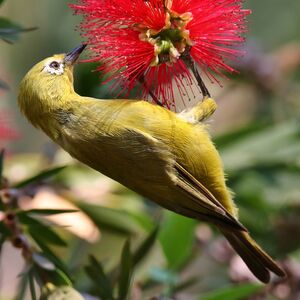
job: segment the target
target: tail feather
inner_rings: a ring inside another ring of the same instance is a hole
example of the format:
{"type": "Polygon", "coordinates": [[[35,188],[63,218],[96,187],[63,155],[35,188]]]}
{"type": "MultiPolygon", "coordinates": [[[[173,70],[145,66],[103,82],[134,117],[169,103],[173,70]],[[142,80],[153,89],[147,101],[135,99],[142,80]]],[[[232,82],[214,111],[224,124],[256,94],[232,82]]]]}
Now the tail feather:
{"type": "Polygon", "coordinates": [[[281,277],[285,277],[286,275],[282,268],[265,252],[261,249],[259,245],[253,240],[247,232],[241,231],[229,231],[225,229],[220,229],[224,235],[231,245],[240,256],[254,275],[260,280],[265,283],[268,283],[270,280],[270,271],[281,277]]]}

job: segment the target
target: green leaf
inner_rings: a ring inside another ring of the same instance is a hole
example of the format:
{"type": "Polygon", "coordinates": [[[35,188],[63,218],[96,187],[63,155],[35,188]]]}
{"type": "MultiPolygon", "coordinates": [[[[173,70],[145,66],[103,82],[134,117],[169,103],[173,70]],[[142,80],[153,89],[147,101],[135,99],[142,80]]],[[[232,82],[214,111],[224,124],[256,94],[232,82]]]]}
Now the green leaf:
{"type": "Polygon", "coordinates": [[[94,283],[94,285],[96,289],[99,294],[98,294],[102,300],[112,300],[113,298],[113,290],[109,279],[104,272],[104,270],[102,264],[96,260],[96,258],[92,256],[90,256],[89,261],[90,259],[90,263],[86,268],[85,266],[85,270],[87,274],[94,283]]]}
{"type": "Polygon", "coordinates": [[[35,289],[34,280],[34,276],[32,270],[30,270],[28,274],[29,285],[30,289],[31,299],[33,300],[37,300],[36,292],[35,289]]]}
{"type": "Polygon", "coordinates": [[[56,283],[58,285],[65,285],[72,286],[72,282],[69,276],[63,271],[58,268],[57,267],[55,271],[56,279],[52,279],[52,282],[56,283]]]}
{"type": "MultiPolygon", "coordinates": [[[[132,255],[132,268],[134,269],[136,265],[138,265],[141,261],[141,260],[145,258],[148,253],[151,249],[155,242],[158,231],[158,227],[153,230],[137,248],[132,255]]],[[[111,275],[112,282],[114,282],[118,278],[120,273],[120,269],[118,265],[111,271],[110,277],[111,275]]]]}
{"type": "Polygon", "coordinates": [[[300,166],[300,162],[294,159],[300,156],[300,148],[299,135],[300,133],[298,121],[290,121],[285,123],[277,124],[274,126],[265,128],[257,132],[254,132],[228,145],[222,149],[221,153],[227,172],[237,172],[248,168],[252,168],[256,166],[260,166],[285,165],[300,166]]]}
{"type": "Polygon", "coordinates": [[[42,241],[48,244],[60,246],[67,246],[66,242],[54,231],[47,226],[43,225],[40,225],[36,226],[30,226],[28,229],[28,231],[31,237],[35,240],[39,239],[40,243],[42,241]]]}
{"type": "Polygon", "coordinates": [[[22,181],[15,185],[14,188],[22,188],[30,184],[39,182],[53,176],[57,174],[66,168],[68,166],[61,166],[57,167],[43,171],[40,173],[22,181]]]}
{"type": "MultiPolygon", "coordinates": [[[[0,189],[2,188],[3,182],[3,172],[4,156],[4,150],[3,148],[0,152],[0,189]]],[[[0,211],[4,211],[5,207],[5,206],[2,200],[1,195],[0,196],[0,211]]]]}
{"type": "Polygon", "coordinates": [[[1,17],[0,18],[0,39],[8,43],[15,43],[19,38],[20,33],[32,31],[37,29],[36,27],[28,28],[23,28],[19,25],[5,18],[1,17]]]}
{"type": "Polygon", "coordinates": [[[60,286],[64,285],[72,286],[72,281],[70,277],[65,270],[66,268],[57,256],[48,248],[44,245],[42,250],[43,252],[33,254],[33,258],[34,264],[32,268],[37,276],[42,277],[38,279],[42,282],[46,276],[48,281],[55,285],[60,286]],[[42,268],[42,273],[41,271],[42,268]]]}
{"type": "Polygon", "coordinates": [[[25,296],[27,289],[27,283],[29,279],[28,278],[28,272],[24,273],[22,273],[20,277],[22,278],[19,281],[19,283],[16,290],[17,292],[16,297],[15,295],[14,300],[23,300],[27,297],[25,296]]]}
{"type": "Polygon", "coordinates": [[[130,242],[131,241],[127,240],[123,248],[122,254],[121,257],[121,261],[120,266],[121,264],[119,281],[118,296],[118,300],[124,300],[128,299],[129,294],[130,290],[131,279],[133,271],[133,264],[132,257],[130,251],[130,242]]]}
{"type": "Polygon", "coordinates": [[[5,0],[0,0],[0,5],[2,5],[4,1],[5,0]]]}
{"type": "Polygon", "coordinates": [[[230,145],[246,137],[247,136],[260,131],[266,128],[267,128],[268,125],[263,123],[258,123],[254,122],[256,123],[251,123],[237,130],[218,136],[214,139],[214,143],[216,144],[218,149],[220,149],[225,146],[230,145]]]}
{"type": "Polygon", "coordinates": [[[157,235],[159,228],[158,230],[158,227],[154,229],[146,238],[136,250],[133,255],[133,266],[135,267],[149,252],[153,246],[156,240],[157,235]]]}
{"type": "Polygon", "coordinates": [[[2,249],[3,245],[6,240],[6,236],[1,234],[0,235],[0,255],[1,257],[2,249]]]}
{"type": "Polygon", "coordinates": [[[4,211],[5,209],[5,205],[0,195],[0,211],[4,211]]]}
{"type": "Polygon", "coordinates": [[[154,227],[153,221],[150,215],[146,213],[140,211],[138,212],[134,212],[130,211],[128,213],[131,219],[138,224],[138,226],[145,230],[146,231],[151,231],[153,230],[155,226],[154,227]]]}
{"type": "Polygon", "coordinates": [[[59,214],[70,213],[75,213],[79,211],[80,210],[70,209],[32,209],[30,210],[22,211],[17,214],[20,215],[24,214],[29,215],[43,215],[43,216],[59,214]]]}
{"type": "Polygon", "coordinates": [[[55,270],[55,265],[47,258],[42,254],[40,253],[33,253],[32,256],[33,261],[41,268],[50,271],[48,270],[52,271],[55,270]]]}
{"type": "Polygon", "coordinates": [[[0,89],[7,90],[9,89],[9,87],[4,81],[0,79],[0,89]]]}
{"type": "Polygon", "coordinates": [[[166,211],[165,216],[162,227],[159,234],[159,239],[161,243],[163,250],[168,262],[168,266],[172,269],[175,269],[181,266],[186,260],[190,256],[194,242],[196,221],[182,216],[168,211],[166,211]]]}
{"type": "Polygon", "coordinates": [[[72,280],[68,274],[68,270],[66,266],[61,260],[60,258],[56,256],[52,250],[42,241],[37,237],[35,237],[35,241],[38,245],[42,251],[43,254],[60,269],[63,271],[66,276],[68,276],[70,282],[72,280]]]}
{"type": "MultiPolygon", "coordinates": [[[[134,269],[147,255],[155,243],[158,231],[158,227],[157,227],[150,233],[134,252],[132,256],[132,268],[134,269]]],[[[120,272],[119,267],[120,266],[116,266],[111,272],[111,276],[113,283],[117,277],[118,277],[120,272]]]]}
{"type": "Polygon", "coordinates": [[[82,210],[86,214],[90,217],[90,218],[101,231],[105,229],[119,234],[128,235],[137,232],[137,225],[136,221],[132,218],[130,214],[125,211],[118,210],[102,206],[89,204],[84,202],[75,202],[74,204],[82,210]]]}
{"type": "Polygon", "coordinates": [[[234,285],[227,287],[202,295],[199,299],[200,300],[221,300],[219,299],[226,300],[243,300],[252,295],[253,295],[263,288],[263,286],[258,284],[243,284],[241,285],[234,285]]]}
{"type": "Polygon", "coordinates": [[[150,271],[150,275],[153,280],[170,286],[174,286],[179,283],[178,282],[179,279],[177,274],[174,272],[170,270],[163,269],[158,267],[152,267],[150,271]]]}
{"type": "Polygon", "coordinates": [[[44,268],[42,274],[38,268],[36,268],[37,275],[38,274],[40,274],[42,278],[41,279],[40,281],[43,281],[43,276],[46,276],[48,281],[57,286],[71,286],[73,285],[71,280],[67,274],[63,271],[60,269],[56,267],[54,270],[45,270],[44,268]]]}
{"type": "Polygon", "coordinates": [[[65,241],[54,231],[48,226],[44,224],[40,221],[23,213],[20,213],[17,215],[21,223],[27,225],[28,227],[28,231],[31,237],[35,240],[39,240],[39,242],[60,246],[65,246],[67,245],[65,241]]]}
{"type": "Polygon", "coordinates": [[[1,179],[3,175],[3,171],[4,157],[4,150],[3,148],[0,152],[0,189],[1,187],[1,179]]]}
{"type": "Polygon", "coordinates": [[[9,230],[5,224],[4,225],[3,221],[0,221],[0,234],[5,237],[9,236],[11,234],[9,230]]]}

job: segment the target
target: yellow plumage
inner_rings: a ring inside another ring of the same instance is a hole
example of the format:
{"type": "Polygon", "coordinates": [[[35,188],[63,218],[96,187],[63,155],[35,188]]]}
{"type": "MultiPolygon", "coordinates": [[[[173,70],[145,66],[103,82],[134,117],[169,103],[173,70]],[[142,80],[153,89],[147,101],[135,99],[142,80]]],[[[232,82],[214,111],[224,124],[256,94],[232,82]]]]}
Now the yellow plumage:
{"type": "Polygon", "coordinates": [[[222,163],[218,154],[202,121],[211,115],[217,109],[213,99],[206,98],[190,110],[177,114],[158,106],[145,101],[121,100],[105,100],[82,97],[75,92],[73,86],[73,64],[84,47],[79,47],[69,54],[55,55],[40,62],[29,71],[21,83],[18,101],[21,110],[33,125],[41,129],[55,142],[80,161],[121,183],[166,208],[183,215],[215,224],[221,231],[257,277],[264,282],[270,281],[270,270],[280,276],[284,276],[284,272],[251,238],[242,224],[238,222],[237,210],[232,199],[232,195],[225,183],[222,163]]]}

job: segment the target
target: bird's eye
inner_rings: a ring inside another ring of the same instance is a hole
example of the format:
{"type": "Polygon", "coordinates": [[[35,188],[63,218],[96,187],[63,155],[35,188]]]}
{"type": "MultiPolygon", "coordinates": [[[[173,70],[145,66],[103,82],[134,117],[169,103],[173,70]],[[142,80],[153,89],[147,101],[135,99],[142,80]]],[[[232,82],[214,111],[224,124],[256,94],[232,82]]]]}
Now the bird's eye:
{"type": "Polygon", "coordinates": [[[60,68],[60,64],[56,61],[52,61],[54,62],[51,62],[49,66],[54,69],[56,69],[56,70],[60,68]]]}

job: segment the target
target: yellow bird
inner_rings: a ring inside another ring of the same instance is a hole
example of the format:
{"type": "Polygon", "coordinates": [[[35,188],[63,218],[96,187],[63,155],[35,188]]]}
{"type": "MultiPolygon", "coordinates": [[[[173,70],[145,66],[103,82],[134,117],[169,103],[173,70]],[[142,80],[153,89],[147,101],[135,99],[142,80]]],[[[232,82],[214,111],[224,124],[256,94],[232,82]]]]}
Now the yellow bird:
{"type": "Polygon", "coordinates": [[[20,85],[18,100],[20,110],[34,126],[41,129],[56,143],[78,160],[164,207],[177,213],[185,216],[214,224],[220,230],[257,278],[263,282],[270,282],[270,271],[282,277],[286,274],[268,254],[264,252],[250,236],[247,230],[238,220],[238,212],[233,200],[233,194],[226,186],[221,159],[202,121],[209,117],[216,109],[216,102],[208,97],[190,109],[177,114],[157,105],[154,105],[142,100],[105,100],[79,96],[73,89],[73,66],[86,45],[81,45],[69,53],[56,55],[45,59],[34,66],[26,75],[20,85]]]}

